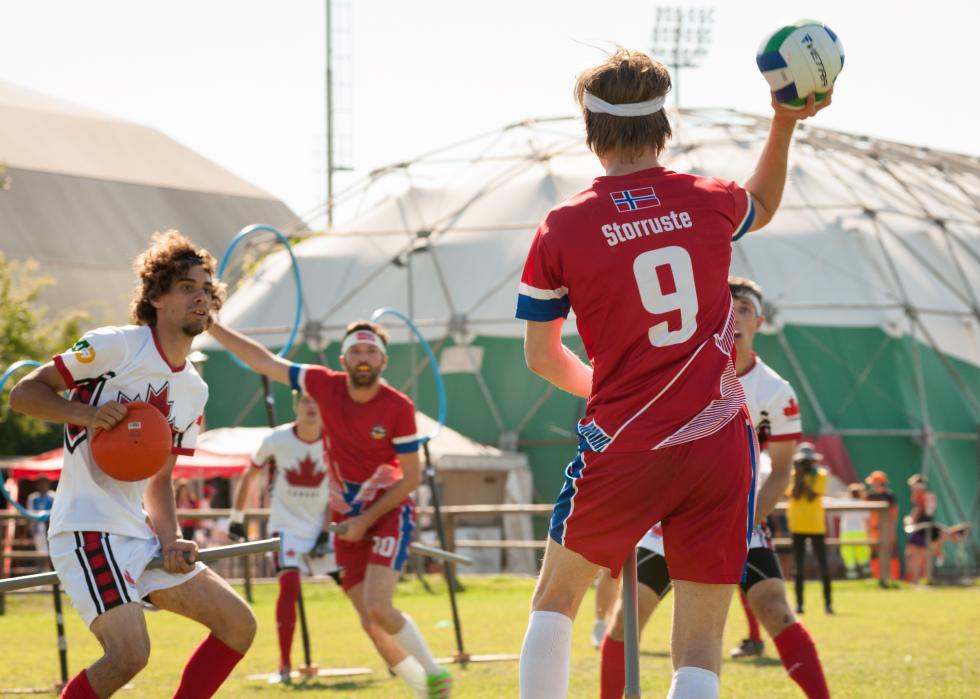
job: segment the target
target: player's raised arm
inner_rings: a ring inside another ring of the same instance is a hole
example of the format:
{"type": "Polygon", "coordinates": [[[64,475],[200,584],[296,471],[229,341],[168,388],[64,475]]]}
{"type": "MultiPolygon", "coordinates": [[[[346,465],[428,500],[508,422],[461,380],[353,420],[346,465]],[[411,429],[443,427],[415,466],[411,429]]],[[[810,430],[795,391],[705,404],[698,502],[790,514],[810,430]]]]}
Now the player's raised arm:
{"type": "Polygon", "coordinates": [[[770,222],[780,204],[785,184],[788,164],[788,155],[794,129],[798,121],[811,117],[832,103],[832,88],[821,104],[816,105],[814,95],[810,95],[804,108],[796,110],[780,105],[773,95],[772,102],[774,112],[767,140],[754,172],[743,186],[751,195],[755,204],[755,218],[749,230],[758,230],[770,222]]]}
{"type": "Polygon", "coordinates": [[[290,384],[289,373],[291,362],[275,355],[260,344],[238,332],[224,326],[219,323],[214,323],[208,331],[223,347],[237,356],[254,371],[275,381],[288,385],[290,384]]]}

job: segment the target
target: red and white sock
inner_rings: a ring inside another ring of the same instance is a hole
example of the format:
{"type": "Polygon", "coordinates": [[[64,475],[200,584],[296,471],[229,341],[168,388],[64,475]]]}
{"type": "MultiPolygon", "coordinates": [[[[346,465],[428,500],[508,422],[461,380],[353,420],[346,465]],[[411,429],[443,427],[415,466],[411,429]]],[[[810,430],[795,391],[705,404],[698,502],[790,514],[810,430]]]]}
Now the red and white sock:
{"type": "Polygon", "coordinates": [[[830,694],[814,642],[802,624],[797,623],[785,629],[773,639],[781,660],[789,675],[801,688],[808,699],[830,699],[830,694]]]}
{"type": "Polygon", "coordinates": [[[608,632],[604,635],[600,646],[601,658],[600,690],[600,699],[622,699],[625,689],[625,671],[624,642],[612,639],[608,632]]]}
{"type": "Polygon", "coordinates": [[[279,593],[276,606],[276,617],[280,654],[280,669],[291,668],[291,648],[295,630],[297,614],[296,610],[300,591],[300,575],[297,569],[289,569],[279,574],[279,593]]]}
{"type": "Polygon", "coordinates": [[[60,699],[99,699],[98,695],[94,691],[90,684],[85,670],[83,670],[71,680],[63,689],[60,695],[60,699]]]}
{"type": "Polygon", "coordinates": [[[739,593],[740,599],[747,621],[749,629],[749,639],[757,642],[761,642],[760,627],[757,619],[752,611],[745,592],[739,587],[739,593]]]}
{"type": "Polygon", "coordinates": [[[201,643],[192,655],[185,666],[180,683],[172,699],[207,699],[212,697],[237,664],[244,656],[211,634],[201,643]]]}

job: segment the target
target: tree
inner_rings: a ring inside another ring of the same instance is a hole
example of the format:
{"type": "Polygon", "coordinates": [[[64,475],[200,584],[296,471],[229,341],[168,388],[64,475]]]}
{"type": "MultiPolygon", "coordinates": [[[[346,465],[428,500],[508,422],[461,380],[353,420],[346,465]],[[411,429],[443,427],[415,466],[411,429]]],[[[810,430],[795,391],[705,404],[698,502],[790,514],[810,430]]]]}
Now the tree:
{"type": "MultiPolygon", "coordinates": [[[[0,372],[4,372],[14,362],[27,359],[45,362],[54,354],[62,352],[78,338],[80,323],[88,314],[79,310],[67,310],[51,317],[47,308],[38,303],[39,296],[46,287],[56,283],[55,279],[40,274],[40,265],[32,259],[24,262],[8,261],[0,252],[0,372]]],[[[8,403],[9,391],[22,374],[10,378],[0,394],[0,455],[32,454],[56,447],[61,441],[60,427],[33,419],[9,410],[8,403]]]]}

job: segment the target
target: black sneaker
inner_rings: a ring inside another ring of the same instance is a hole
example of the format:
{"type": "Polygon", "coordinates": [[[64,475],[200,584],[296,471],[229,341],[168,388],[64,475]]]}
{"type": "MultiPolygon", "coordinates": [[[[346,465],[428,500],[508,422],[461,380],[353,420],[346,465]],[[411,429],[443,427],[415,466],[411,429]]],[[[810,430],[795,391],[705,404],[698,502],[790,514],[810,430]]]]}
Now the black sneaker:
{"type": "Polygon", "coordinates": [[[804,608],[802,605],[798,605],[795,609],[795,613],[799,615],[805,614],[804,613],[804,608]]]}
{"type": "Polygon", "coordinates": [[[764,647],[763,641],[747,638],[742,640],[738,646],[730,651],[730,655],[733,659],[757,657],[762,655],[764,647]]]}
{"type": "Polygon", "coordinates": [[[825,604],[825,613],[828,615],[833,615],[834,611],[831,605],[827,604],[826,606],[825,604]]]}

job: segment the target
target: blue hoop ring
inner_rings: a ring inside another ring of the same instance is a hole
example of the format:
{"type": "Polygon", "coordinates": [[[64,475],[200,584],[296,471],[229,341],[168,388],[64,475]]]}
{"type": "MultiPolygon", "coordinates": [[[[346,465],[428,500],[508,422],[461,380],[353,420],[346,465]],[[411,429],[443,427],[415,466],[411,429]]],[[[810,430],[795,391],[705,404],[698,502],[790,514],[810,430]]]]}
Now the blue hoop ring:
{"type": "MultiPolygon", "coordinates": [[[[242,240],[258,232],[272,232],[285,248],[290,257],[296,289],[296,309],[292,329],[286,343],[276,356],[283,357],[290,351],[295,341],[300,325],[303,307],[303,299],[301,277],[298,264],[290,244],[286,236],[273,226],[265,224],[253,224],[242,229],[230,243],[223,256],[218,268],[217,275],[219,281],[223,276],[232,252],[242,240]]],[[[247,370],[252,370],[234,354],[229,352],[228,354],[234,363],[247,370]]]]}
{"type": "Polygon", "coordinates": [[[409,317],[397,309],[390,307],[383,307],[375,310],[370,317],[372,323],[386,315],[393,315],[403,321],[410,329],[419,341],[429,359],[434,374],[439,402],[439,409],[436,428],[430,434],[419,439],[420,446],[434,438],[445,424],[446,412],[446,395],[442,377],[438,364],[429,344],[409,317]]]}

